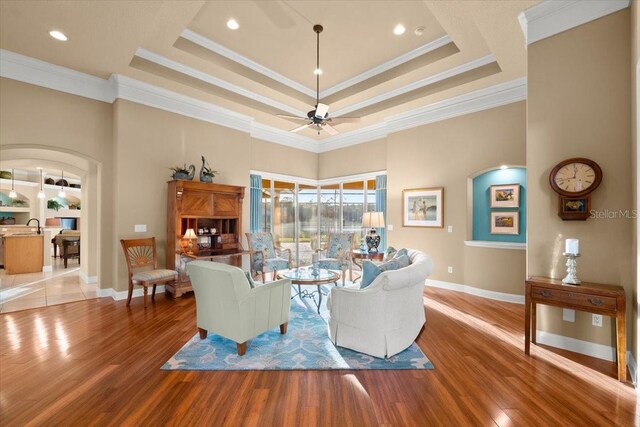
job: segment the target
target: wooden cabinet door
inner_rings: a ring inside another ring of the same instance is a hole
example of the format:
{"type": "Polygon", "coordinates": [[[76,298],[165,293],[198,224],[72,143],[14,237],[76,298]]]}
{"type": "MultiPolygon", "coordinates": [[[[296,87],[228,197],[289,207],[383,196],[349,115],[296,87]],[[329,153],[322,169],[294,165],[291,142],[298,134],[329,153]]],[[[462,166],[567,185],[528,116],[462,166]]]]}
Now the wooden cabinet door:
{"type": "Polygon", "coordinates": [[[216,194],[214,198],[214,216],[239,216],[240,214],[238,207],[238,198],[235,196],[230,196],[226,195],[216,194]]]}
{"type": "Polygon", "coordinates": [[[180,211],[181,215],[206,216],[213,216],[213,194],[209,193],[185,191],[182,198],[181,208],[180,211]]]}

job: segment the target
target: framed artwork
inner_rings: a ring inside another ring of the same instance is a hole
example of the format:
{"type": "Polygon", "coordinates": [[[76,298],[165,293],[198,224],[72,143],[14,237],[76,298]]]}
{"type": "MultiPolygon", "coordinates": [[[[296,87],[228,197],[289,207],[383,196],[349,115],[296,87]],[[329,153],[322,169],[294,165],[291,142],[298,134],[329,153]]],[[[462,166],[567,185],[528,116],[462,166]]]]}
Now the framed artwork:
{"type": "Polygon", "coordinates": [[[569,197],[559,196],[559,208],[558,215],[564,220],[585,220],[590,217],[591,205],[591,200],[590,193],[582,197],[569,197]]]}
{"type": "Polygon", "coordinates": [[[498,234],[519,235],[519,211],[498,211],[496,212],[491,212],[491,219],[490,234],[498,234]]]}
{"type": "Polygon", "coordinates": [[[413,189],[403,190],[403,226],[408,227],[443,227],[443,187],[437,188],[413,189]]]}
{"type": "Polygon", "coordinates": [[[492,185],[490,188],[490,208],[508,208],[519,207],[520,189],[520,184],[504,184],[502,185],[492,185]]]}

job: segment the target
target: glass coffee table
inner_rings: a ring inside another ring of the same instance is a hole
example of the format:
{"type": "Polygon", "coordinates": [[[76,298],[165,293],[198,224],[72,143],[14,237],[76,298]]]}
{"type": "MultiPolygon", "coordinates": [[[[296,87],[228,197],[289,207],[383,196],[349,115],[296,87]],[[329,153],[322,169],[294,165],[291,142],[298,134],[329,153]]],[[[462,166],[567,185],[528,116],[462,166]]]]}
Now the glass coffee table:
{"type": "Polygon", "coordinates": [[[302,267],[294,269],[282,271],[278,273],[278,278],[282,278],[291,280],[292,284],[297,285],[298,289],[298,293],[293,297],[298,296],[301,298],[312,298],[316,304],[318,313],[319,314],[323,295],[327,295],[321,290],[321,285],[332,283],[336,284],[340,276],[336,273],[329,270],[319,269],[315,271],[310,267],[302,267]],[[309,291],[305,289],[301,289],[301,286],[316,286],[318,290],[309,291]],[[316,302],[316,293],[318,295],[318,299],[316,302]]]}

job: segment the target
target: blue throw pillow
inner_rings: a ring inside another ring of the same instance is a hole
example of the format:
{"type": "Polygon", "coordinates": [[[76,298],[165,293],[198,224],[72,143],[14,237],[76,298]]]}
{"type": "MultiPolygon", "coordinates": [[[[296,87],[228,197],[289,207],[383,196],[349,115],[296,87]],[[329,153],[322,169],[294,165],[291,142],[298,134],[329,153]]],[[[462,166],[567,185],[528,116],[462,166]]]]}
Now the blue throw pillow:
{"type": "Polygon", "coordinates": [[[397,258],[396,259],[404,255],[408,257],[408,249],[404,248],[403,248],[399,250],[394,254],[393,258],[397,258]]]}
{"type": "Polygon", "coordinates": [[[379,275],[385,271],[396,270],[400,267],[400,263],[397,259],[393,259],[389,261],[382,264],[376,264],[366,259],[363,263],[363,274],[360,289],[364,289],[370,285],[375,279],[379,275]]]}
{"type": "Polygon", "coordinates": [[[390,246],[385,250],[384,261],[385,261],[389,260],[393,258],[397,252],[397,251],[394,247],[390,246]]]}
{"type": "Polygon", "coordinates": [[[408,256],[409,255],[400,255],[402,256],[394,257],[394,258],[398,263],[399,264],[399,268],[403,268],[409,266],[410,264],[410,260],[408,256]]]}

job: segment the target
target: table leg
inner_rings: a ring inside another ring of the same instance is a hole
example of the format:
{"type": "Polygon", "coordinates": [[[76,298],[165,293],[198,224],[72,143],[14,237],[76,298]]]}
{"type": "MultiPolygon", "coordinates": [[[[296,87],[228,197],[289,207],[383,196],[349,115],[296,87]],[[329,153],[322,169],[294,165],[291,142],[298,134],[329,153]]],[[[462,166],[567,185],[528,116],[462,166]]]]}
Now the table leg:
{"type": "Polygon", "coordinates": [[[617,312],[616,319],[617,345],[617,358],[618,380],[622,382],[626,382],[626,308],[624,298],[618,298],[617,304],[619,308],[617,312]]]}
{"type": "Polygon", "coordinates": [[[531,304],[531,342],[534,344],[538,343],[537,342],[536,336],[537,326],[537,306],[535,302],[531,304]]]}
{"type": "Polygon", "coordinates": [[[318,301],[317,310],[318,314],[320,314],[320,308],[322,301],[322,294],[323,296],[321,289],[321,285],[319,285],[317,286],[319,297],[318,301]]]}
{"type": "Polygon", "coordinates": [[[530,293],[531,289],[529,284],[526,284],[525,297],[525,354],[528,355],[530,354],[530,341],[531,319],[531,310],[530,293]]]}

